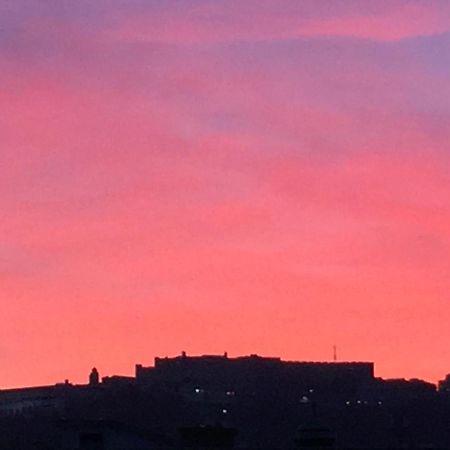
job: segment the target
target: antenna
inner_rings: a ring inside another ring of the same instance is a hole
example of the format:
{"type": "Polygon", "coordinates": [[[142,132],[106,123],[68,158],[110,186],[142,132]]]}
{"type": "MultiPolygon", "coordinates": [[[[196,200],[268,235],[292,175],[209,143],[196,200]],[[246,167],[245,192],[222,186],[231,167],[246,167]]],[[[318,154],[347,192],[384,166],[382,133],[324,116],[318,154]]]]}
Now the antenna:
{"type": "Polygon", "coordinates": [[[333,361],[336,362],[337,360],[337,346],[335,345],[333,345],[333,361]]]}

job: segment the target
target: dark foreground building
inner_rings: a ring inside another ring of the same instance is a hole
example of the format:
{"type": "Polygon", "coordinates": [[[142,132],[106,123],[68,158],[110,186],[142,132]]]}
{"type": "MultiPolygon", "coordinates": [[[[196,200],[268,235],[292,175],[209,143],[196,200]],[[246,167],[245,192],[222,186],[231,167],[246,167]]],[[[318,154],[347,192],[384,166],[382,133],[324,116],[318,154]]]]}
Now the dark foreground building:
{"type": "Polygon", "coordinates": [[[223,355],[191,357],[183,353],[175,358],[156,358],[154,366],[148,367],[137,365],[135,377],[112,376],[101,379],[96,368],[92,371],[87,385],[73,385],[68,382],[51,386],[0,391],[0,449],[92,450],[211,449],[236,449],[421,448],[450,448],[450,394],[448,378],[440,383],[440,388],[420,380],[386,380],[374,378],[374,364],[365,362],[340,362],[328,363],[283,361],[278,358],[266,358],[255,355],[233,358],[223,355]]]}

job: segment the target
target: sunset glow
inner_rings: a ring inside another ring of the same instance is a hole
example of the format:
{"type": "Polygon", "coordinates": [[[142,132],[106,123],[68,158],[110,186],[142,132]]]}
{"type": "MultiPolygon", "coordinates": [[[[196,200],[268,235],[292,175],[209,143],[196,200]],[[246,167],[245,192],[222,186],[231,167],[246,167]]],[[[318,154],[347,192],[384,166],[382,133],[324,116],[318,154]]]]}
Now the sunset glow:
{"type": "Polygon", "coordinates": [[[450,2],[443,0],[92,0],[0,0],[0,382],[1,387],[54,383],[66,379],[83,383],[94,364],[102,375],[133,372],[135,363],[151,364],[154,356],[213,353],[235,355],[255,353],[297,360],[332,360],[334,344],[340,360],[374,360],[377,376],[439,380],[450,370],[450,2]]]}

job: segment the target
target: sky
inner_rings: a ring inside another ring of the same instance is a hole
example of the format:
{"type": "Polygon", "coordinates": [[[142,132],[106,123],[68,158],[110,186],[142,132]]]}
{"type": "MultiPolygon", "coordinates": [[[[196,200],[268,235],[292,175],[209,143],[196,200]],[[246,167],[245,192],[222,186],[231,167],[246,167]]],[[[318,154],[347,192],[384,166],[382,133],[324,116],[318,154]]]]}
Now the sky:
{"type": "Polygon", "coordinates": [[[93,365],[104,375],[133,373],[135,362],[151,366],[154,357],[180,354],[259,354],[291,360],[331,360],[335,344],[339,360],[375,361],[377,377],[421,378],[435,382],[450,371],[450,73],[450,2],[443,0],[0,0],[0,387],[51,384],[65,380],[84,383],[93,365]]]}

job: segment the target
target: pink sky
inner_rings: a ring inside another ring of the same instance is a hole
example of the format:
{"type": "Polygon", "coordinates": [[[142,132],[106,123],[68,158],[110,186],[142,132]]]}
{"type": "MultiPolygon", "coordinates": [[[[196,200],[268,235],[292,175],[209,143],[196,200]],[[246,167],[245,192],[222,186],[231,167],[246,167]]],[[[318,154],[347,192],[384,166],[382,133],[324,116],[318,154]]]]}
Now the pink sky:
{"type": "Polygon", "coordinates": [[[342,360],[375,360],[377,376],[419,378],[435,381],[450,371],[450,151],[450,5],[445,0],[329,0],[126,0],[68,1],[0,0],[0,303],[0,387],[43,384],[66,379],[82,383],[93,365],[103,374],[132,373],[135,363],[151,364],[154,356],[192,353],[264,354],[299,360],[330,360],[334,343],[342,360]]]}

